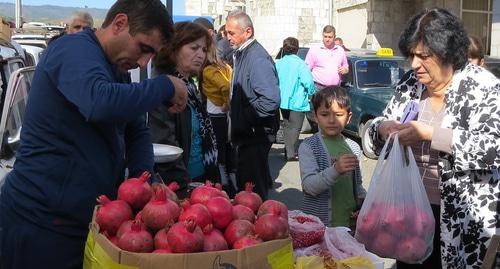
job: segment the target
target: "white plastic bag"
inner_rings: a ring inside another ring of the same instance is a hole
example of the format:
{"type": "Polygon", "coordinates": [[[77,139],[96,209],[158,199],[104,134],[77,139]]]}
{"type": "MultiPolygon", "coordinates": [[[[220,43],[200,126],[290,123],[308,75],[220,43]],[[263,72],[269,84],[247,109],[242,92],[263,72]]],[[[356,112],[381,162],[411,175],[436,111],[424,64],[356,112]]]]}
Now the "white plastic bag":
{"type": "Polygon", "coordinates": [[[292,238],[293,246],[294,249],[308,247],[315,244],[320,243],[323,239],[325,228],[325,226],[319,218],[313,215],[307,214],[299,210],[294,210],[292,211],[288,211],[288,219],[290,234],[292,238]]]}
{"type": "Polygon", "coordinates": [[[408,263],[420,263],[428,257],[432,252],[435,223],[432,211],[420,174],[410,147],[406,147],[406,153],[400,144],[396,133],[392,142],[392,148],[386,160],[384,159],[392,134],[387,140],[382,150],[373,175],[367,195],[357,220],[356,239],[365,245],[367,250],[383,257],[392,258],[408,263]]]}

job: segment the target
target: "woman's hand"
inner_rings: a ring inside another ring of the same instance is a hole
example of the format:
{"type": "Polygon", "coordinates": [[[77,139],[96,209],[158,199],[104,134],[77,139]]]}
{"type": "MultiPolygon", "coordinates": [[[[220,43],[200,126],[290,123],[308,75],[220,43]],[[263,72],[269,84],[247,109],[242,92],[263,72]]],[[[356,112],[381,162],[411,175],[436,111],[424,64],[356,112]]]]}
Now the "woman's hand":
{"type": "Polygon", "coordinates": [[[397,127],[399,130],[398,135],[400,144],[404,146],[409,146],[421,141],[431,141],[433,135],[434,127],[418,121],[411,121],[406,123],[401,124],[397,127]]]}
{"type": "Polygon", "coordinates": [[[399,127],[402,124],[397,121],[391,120],[387,120],[389,121],[384,121],[380,124],[378,128],[379,138],[384,141],[387,140],[388,137],[391,133],[399,131],[399,127]]]}

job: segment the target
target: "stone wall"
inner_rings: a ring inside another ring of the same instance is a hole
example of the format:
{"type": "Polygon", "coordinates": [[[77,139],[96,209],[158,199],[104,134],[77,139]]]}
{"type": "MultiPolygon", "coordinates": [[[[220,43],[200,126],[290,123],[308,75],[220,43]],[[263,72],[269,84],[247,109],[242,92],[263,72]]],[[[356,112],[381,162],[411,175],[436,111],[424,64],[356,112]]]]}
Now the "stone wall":
{"type": "MultiPolygon", "coordinates": [[[[455,0],[246,0],[244,9],[252,18],[255,28],[255,35],[271,55],[275,55],[281,46],[283,39],[290,36],[298,38],[301,46],[322,42],[322,28],[329,23],[336,27],[338,36],[342,37],[346,45],[351,48],[362,48],[377,49],[381,47],[391,47],[398,54],[397,44],[401,33],[410,17],[424,9],[435,7],[442,7],[447,9],[458,16],[461,16],[461,1],[455,0]]],[[[208,15],[216,18],[216,28],[223,23],[228,12],[238,5],[243,5],[243,1],[229,0],[185,0],[186,15],[208,15]]],[[[491,40],[491,55],[500,55],[500,0],[493,0],[493,16],[491,40]]]]}
{"type": "Polygon", "coordinates": [[[329,0],[297,0],[293,1],[285,0],[253,0],[254,3],[249,9],[247,5],[247,12],[252,18],[255,30],[255,36],[273,57],[282,45],[282,41],[286,38],[292,36],[298,39],[301,46],[313,43],[321,42],[322,33],[321,33],[323,26],[329,23],[329,13],[331,9],[329,9],[329,0]]]}

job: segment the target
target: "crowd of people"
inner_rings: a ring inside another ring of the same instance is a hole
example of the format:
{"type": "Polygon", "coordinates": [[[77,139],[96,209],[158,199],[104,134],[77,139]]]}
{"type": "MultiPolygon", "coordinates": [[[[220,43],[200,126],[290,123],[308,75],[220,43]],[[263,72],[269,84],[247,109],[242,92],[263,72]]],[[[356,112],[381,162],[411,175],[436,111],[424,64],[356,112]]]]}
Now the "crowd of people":
{"type": "MultiPolygon", "coordinates": [[[[319,217],[325,225],[355,228],[357,216],[367,192],[362,186],[360,145],[341,133],[352,117],[348,91],[340,86],[342,76],[349,72],[345,46],[331,24],[322,29],[322,45],[311,47],[304,61],[298,57],[299,40],[293,36],[283,39],[282,58],[275,62],[256,38],[252,18],[241,10],[229,12],[224,25],[216,32],[213,23],[204,18],[174,24],[164,5],[158,0],[118,0],[109,10],[101,27],[93,30],[93,19],[82,12],[74,13],[65,35],[51,41],[36,69],[26,110],[16,162],[0,193],[0,268],[31,268],[41,264],[53,268],[81,268],[86,237],[96,197],[104,193],[113,198],[127,171],[129,177],[136,177],[146,170],[154,174],[153,180],[178,182],[182,190],[188,190],[190,182],[218,181],[231,197],[244,188],[246,182],[252,182],[256,193],[266,200],[273,183],[269,168],[268,157],[282,118],[286,160],[299,162],[303,194],[302,211],[319,217]],[[170,163],[154,163],[152,143],[174,145],[183,149],[182,157],[170,163]],[[126,70],[146,67],[151,60],[154,68],[153,78],[132,84],[126,70]],[[317,122],[318,132],[299,143],[300,130],[307,113],[317,122]]],[[[481,265],[491,236],[499,233],[498,210],[500,152],[498,144],[500,140],[500,81],[484,68],[484,52],[478,39],[467,34],[460,19],[442,8],[424,10],[410,19],[400,38],[399,49],[410,61],[411,69],[400,81],[382,116],[372,120],[370,135],[375,152],[379,152],[389,134],[397,132],[402,145],[412,147],[436,221],[433,253],[422,265],[410,265],[398,261],[398,268],[477,268],[481,265]],[[399,122],[402,112],[411,100],[419,104],[419,117],[406,123],[399,122]]]]}

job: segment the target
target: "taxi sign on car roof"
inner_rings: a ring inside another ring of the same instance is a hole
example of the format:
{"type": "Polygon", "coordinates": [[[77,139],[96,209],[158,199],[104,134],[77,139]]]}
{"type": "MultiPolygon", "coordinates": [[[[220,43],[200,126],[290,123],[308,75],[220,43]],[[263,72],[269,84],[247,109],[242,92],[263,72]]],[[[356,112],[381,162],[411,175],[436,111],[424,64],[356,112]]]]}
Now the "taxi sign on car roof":
{"type": "Polygon", "coordinates": [[[377,50],[376,54],[377,56],[381,56],[388,57],[393,56],[393,50],[390,48],[381,48],[377,50]]]}

